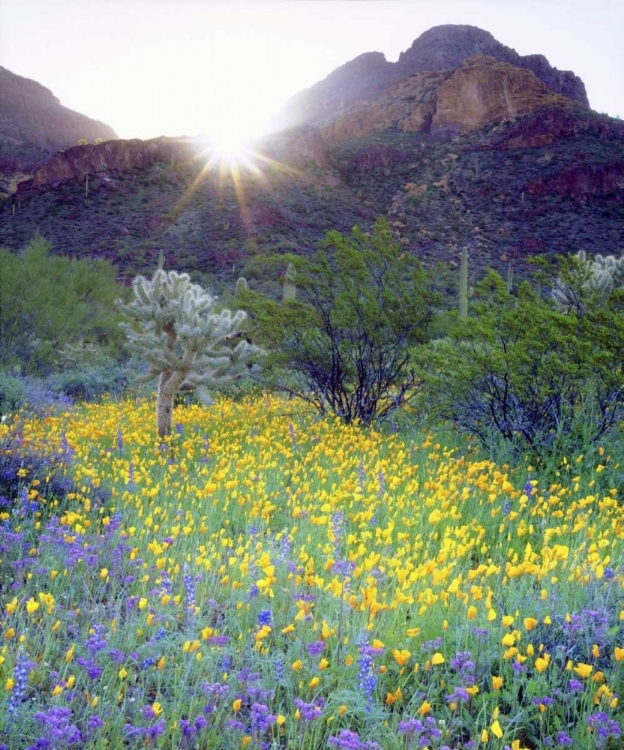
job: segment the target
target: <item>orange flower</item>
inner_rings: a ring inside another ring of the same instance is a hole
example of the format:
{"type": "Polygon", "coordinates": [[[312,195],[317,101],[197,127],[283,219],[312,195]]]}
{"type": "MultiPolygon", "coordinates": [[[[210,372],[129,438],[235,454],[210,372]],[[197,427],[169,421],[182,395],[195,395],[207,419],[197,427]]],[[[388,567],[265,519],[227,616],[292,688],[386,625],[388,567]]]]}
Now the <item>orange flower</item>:
{"type": "Polygon", "coordinates": [[[411,652],[407,650],[398,650],[394,649],[392,653],[395,660],[399,666],[404,666],[409,660],[411,656],[411,652]]]}

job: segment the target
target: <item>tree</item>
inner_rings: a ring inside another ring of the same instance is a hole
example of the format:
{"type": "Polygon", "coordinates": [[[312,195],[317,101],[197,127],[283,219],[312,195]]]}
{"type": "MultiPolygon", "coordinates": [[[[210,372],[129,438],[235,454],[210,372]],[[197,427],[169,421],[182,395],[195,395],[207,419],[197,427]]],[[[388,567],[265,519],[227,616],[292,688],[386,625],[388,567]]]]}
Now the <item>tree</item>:
{"type": "Polygon", "coordinates": [[[358,420],[365,424],[385,418],[416,395],[421,384],[410,364],[410,347],[425,340],[427,324],[431,318],[435,299],[417,261],[393,237],[386,221],[379,220],[370,235],[355,227],[349,236],[332,230],[312,257],[291,256],[288,275],[296,290],[279,304],[249,293],[246,306],[253,314],[256,324],[275,352],[273,361],[283,374],[280,387],[310,403],[321,413],[332,412],[348,423],[358,420]]]}
{"type": "Polygon", "coordinates": [[[120,295],[121,287],[115,282],[115,269],[105,260],[78,260],[50,254],[51,244],[37,234],[19,254],[0,248],[0,367],[7,369],[16,366],[23,374],[44,375],[55,369],[68,347],[86,347],[92,357],[98,353],[116,355],[121,347],[122,337],[118,327],[119,317],[114,300],[120,295]]]}
{"type": "Polygon", "coordinates": [[[464,430],[476,435],[487,447],[495,435],[542,456],[559,451],[565,452],[596,441],[624,418],[624,318],[621,292],[614,292],[605,304],[575,291],[571,298],[583,300],[582,311],[574,305],[563,311],[550,301],[538,299],[526,281],[520,286],[517,298],[510,294],[502,278],[492,271],[478,288],[479,302],[473,305],[474,316],[457,324],[447,340],[438,342],[422,355],[423,370],[428,370],[429,403],[437,402],[440,414],[464,430]]]}
{"type": "Polygon", "coordinates": [[[158,378],[157,428],[160,438],[170,434],[172,429],[174,394],[181,389],[197,389],[200,396],[206,401],[210,399],[205,387],[217,387],[229,383],[246,372],[251,356],[260,353],[240,328],[247,315],[242,311],[216,310],[217,298],[198,285],[192,283],[189,276],[172,271],[166,272],[159,267],[151,280],[139,275],[133,281],[134,297],[130,303],[118,302],[120,309],[133,320],[133,324],[121,324],[127,335],[129,348],[147,361],[150,369],[146,379],[158,378]]]}

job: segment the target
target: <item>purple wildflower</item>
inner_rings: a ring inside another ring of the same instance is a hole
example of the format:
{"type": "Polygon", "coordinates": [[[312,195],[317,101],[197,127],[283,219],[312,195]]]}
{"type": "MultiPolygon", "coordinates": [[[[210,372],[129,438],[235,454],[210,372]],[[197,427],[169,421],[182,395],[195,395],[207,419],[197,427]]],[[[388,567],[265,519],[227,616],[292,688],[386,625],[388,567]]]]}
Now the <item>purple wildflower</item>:
{"type": "Polygon", "coordinates": [[[321,697],[317,703],[306,703],[300,699],[295,699],[294,702],[295,707],[299,710],[300,718],[304,721],[309,723],[321,716],[324,705],[324,701],[321,697]]]}
{"type": "Polygon", "coordinates": [[[332,736],[328,738],[328,745],[343,750],[380,750],[380,746],[376,743],[371,741],[362,741],[357,733],[346,729],[341,731],[337,736],[332,736]]]}
{"type": "Polygon", "coordinates": [[[586,721],[593,733],[598,748],[605,748],[611,738],[618,739],[621,735],[621,725],[615,720],[610,719],[606,712],[603,711],[587,716],[586,721]]]}
{"type": "Polygon", "coordinates": [[[325,641],[316,641],[307,644],[307,649],[310,656],[313,657],[319,656],[325,650],[326,646],[325,641]]]}

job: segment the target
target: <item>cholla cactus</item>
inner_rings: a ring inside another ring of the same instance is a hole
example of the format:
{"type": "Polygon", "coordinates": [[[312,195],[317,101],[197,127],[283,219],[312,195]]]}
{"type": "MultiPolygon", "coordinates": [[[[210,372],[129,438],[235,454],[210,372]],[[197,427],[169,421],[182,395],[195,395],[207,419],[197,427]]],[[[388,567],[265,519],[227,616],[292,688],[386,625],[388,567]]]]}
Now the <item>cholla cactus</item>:
{"type": "Polygon", "coordinates": [[[196,389],[203,400],[210,400],[206,388],[229,383],[246,371],[250,356],[260,352],[239,328],[247,316],[243,311],[215,310],[217,299],[201,287],[192,283],[189,276],[172,271],[166,272],[159,267],[151,280],[139,275],[133,282],[134,299],[128,304],[118,301],[119,308],[134,320],[134,324],[121,324],[128,336],[130,349],[141,356],[149,363],[150,370],[145,379],[159,378],[157,414],[158,435],[162,437],[171,434],[174,396],[179,389],[196,389]]]}
{"type": "Polygon", "coordinates": [[[607,297],[613,290],[624,285],[624,255],[618,258],[612,255],[607,256],[597,255],[593,258],[592,269],[593,282],[595,287],[603,297],[607,297]]]}
{"type": "Polygon", "coordinates": [[[586,252],[582,250],[575,255],[578,265],[575,283],[570,283],[560,278],[556,279],[553,285],[552,296],[559,309],[582,311],[584,306],[582,298],[588,295],[596,295],[600,300],[604,301],[608,298],[612,291],[624,285],[624,256],[617,258],[612,255],[607,256],[597,255],[592,259],[588,258],[586,252]]]}

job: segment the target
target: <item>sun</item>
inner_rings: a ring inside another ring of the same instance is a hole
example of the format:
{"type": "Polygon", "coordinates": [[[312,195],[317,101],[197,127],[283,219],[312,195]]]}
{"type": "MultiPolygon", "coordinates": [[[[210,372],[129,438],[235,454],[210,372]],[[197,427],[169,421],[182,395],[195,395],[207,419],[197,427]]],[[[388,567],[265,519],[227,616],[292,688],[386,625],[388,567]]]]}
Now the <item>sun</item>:
{"type": "Polygon", "coordinates": [[[214,123],[204,132],[201,137],[211,162],[230,169],[239,169],[252,166],[252,152],[251,143],[253,139],[239,121],[223,121],[214,123]]]}

